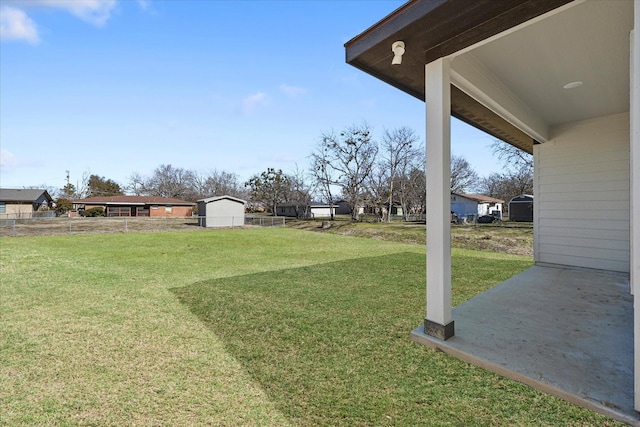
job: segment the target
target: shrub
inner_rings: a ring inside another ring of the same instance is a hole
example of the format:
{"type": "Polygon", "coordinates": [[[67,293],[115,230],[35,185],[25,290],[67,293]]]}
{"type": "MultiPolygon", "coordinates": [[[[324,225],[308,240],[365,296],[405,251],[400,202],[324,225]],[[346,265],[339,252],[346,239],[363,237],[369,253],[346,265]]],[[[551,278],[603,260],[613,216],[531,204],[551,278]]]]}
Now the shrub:
{"type": "Polygon", "coordinates": [[[104,208],[100,207],[94,207],[86,210],[81,214],[85,217],[101,217],[105,216],[104,208]]]}
{"type": "Polygon", "coordinates": [[[72,201],[66,198],[58,198],[56,201],[56,213],[61,214],[68,212],[68,211],[73,209],[73,206],[72,201]]]}

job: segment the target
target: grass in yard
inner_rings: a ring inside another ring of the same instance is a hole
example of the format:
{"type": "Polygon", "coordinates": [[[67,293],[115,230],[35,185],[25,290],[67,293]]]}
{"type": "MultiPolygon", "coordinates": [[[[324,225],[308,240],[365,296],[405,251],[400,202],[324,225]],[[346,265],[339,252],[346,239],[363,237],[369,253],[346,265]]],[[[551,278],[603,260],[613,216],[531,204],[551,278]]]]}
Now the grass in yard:
{"type": "MultiPolygon", "coordinates": [[[[299,425],[598,425],[615,424],[607,419],[408,341],[408,332],[422,322],[424,307],[424,247],[390,242],[285,229],[238,229],[209,231],[9,238],[0,240],[0,425],[249,425],[272,426],[299,425]]],[[[530,266],[528,258],[467,251],[454,251],[455,304],[530,266]]]]}
{"type": "Polygon", "coordinates": [[[152,234],[148,233],[7,238],[0,241],[0,425],[287,425],[288,419],[281,415],[262,388],[247,375],[243,366],[226,349],[224,341],[204,326],[168,289],[204,280],[291,268],[355,257],[408,250],[402,246],[362,239],[347,239],[289,230],[246,229],[152,234]]]}
{"type": "MultiPolygon", "coordinates": [[[[454,248],[495,252],[533,257],[533,230],[530,224],[504,222],[497,224],[478,224],[452,225],[451,230],[452,247],[454,248]]],[[[321,228],[322,220],[309,220],[287,219],[287,227],[319,232],[377,239],[406,243],[426,245],[426,226],[424,222],[394,222],[390,223],[382,222],[356,222],[344,217],[336,217],[334,221],[330,221],[330,228],[321,228]]]]}
{"type": "MultiPolygon", "coordinates": [[[[408,341],[407,333],[421,322],[424,296],[424,255],[416,253],[395,253],[277,271],[205,281],[175,290],[180,299],[213,331],[224,339],[228,349],[264,389],[281,413],[298,425],[408,425],[607,425],[606,419],[557,399],[408,341]]],[[[463,251],[454,253],[455,301],[459,303],[492,285],[530,266],[530,261],[521,258],[463,251]]]]}

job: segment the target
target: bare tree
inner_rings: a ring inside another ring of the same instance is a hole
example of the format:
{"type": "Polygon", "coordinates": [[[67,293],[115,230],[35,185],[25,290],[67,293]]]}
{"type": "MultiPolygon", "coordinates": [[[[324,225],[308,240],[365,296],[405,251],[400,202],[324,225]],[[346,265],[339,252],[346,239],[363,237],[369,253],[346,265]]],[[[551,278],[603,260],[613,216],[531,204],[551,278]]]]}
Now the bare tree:
{"type": "Polygon", "coordinates": [[[331,220],[334,220],[334,200],[333,187],[337,184],[336,173],[331,166],[330,147],[323,139],[316,149],[311,155],[311,162],[310,173],[315,183],[315,187],[323,199],[329,204],[331,220]]]}
{"type": "MultiPolygon", "coordinates": [[[[517,196],[523,194],[533,194],[533,179],[534,179],[532,167],[527,165],[523,165],[518,169],[512,171],[509,175],[514,193],[513,197],[517,196]]],[[[510,200],[512,197],[511,197],[507,200],[510,200]]]]}
{"type": "Polygon", "coordinates": [[[148,178],[144,178],[139,173],[134,173],[130,176],[127,191],[136,195],[156,196],[181,199],[190,201],[194,201],[198,199],[198,192],[196,186],[195,172],[181,168],[177,168],[170,165],[162,164],[154,170],[153,174],[148,178]]]}
{"type": "Polygon", "coordinates": [[[200,199],[209,197],[226,195],[239,198],[246,198],[247,194],[246,190],[240,183],[236,174],[222,170],[220,171],[214,169],[207,174],[202,174],[194,173],[194,181],[200,199]]]}
{"type": "Polygon", "coordinates": [[[287,196],[287,201],[293,205],[297,217],[307,217],[309,213],[309,209],[312,201],[313,187],[309,180],[305,171],[299,168],[297,164],[296,164],[295,168],[287,177],[289,181],[289,192],[287,196]]]}
{"type": "Polygon", "coordinates": [[[451,179],[450,184],[452,193],[463,193],[469,189],[476,186],[479,178],[475,171],[464,157],[452,155],[451,158],[451,179]]]}
{"type": "Polygon", "coordinates": [[[378,149],[371,137],[370,127],[366,124],[358,126],[351,126],[347,128],[338,135],[333,132],[322,134],[321,152],[326,153],[324,168],[329,169],[326,176],[335,176],[336,180],[332,182],[341,188],[343,196],[350,206],[352,219],[357,220],[359,216],[358,209],[361,204],[366,181],[371,173],[375,162],[378,149]]]}
{"type": "Polygon", "coordinates": [[[410,214],[420,214],[426,211],[426,179],[424,163],[424,156],[420,165],[418,166],[414,166],[408,173],[406,187],[403,189],[404,193],[404,201],[406,205],[403,205],[403,209],[410,214]]]}
{"type": "Polygon", "coordinates": [[[247,198],[246,190],[239,181],[238,177],[232,172],[213,170],[204,175],[195,171],[162,164],[156,168],[150,177],[144,177],[136,172],[130,175],[128,184],[125,188],[128,194],[141,196],[145,195],[178,198],[191,201],[218,195],[227,195],[240,198],[247,198]]]}
{"type": "Polygon", "coordinates": [[[382,155],[381,168],[385,170],[387,175],[387,197],[388,211],[387,220],[390,221],[394,197],[404,192],[394,192],[394,185],[398,184],[402,187],[406,186],[407,173],[410,167],[420,155],[420,150],[415,147],[419,139],[413,130],[407,127],[401,127],[391,131],[385,130],[382,140],[382,155]]]}
{"type": "Polygon", "coordinates": [[[63,188],[59,190],[66,198],[71,199],[81,199],[85,198],[89,196],[89,182],[90,172],[88,171],[83,172],[81,179],[76,181],[76,185],[72,184],[69,171],[65,171],[67,172],[67,182],[63,188]]]}
{"type": "Polygon", "coordinates": [[[365,212],[368,213],[375,214],[380,221],[382,221],[390,216],[391,208],[387,203],[390,198],[389,193],[389,173],[383,162],[379,162],[370,175],[366,182],[366,191],[363,198],[366,202],[366,205],[371,206],[374,210],[371,212],[365,212]],[[388,206],[389,209],[385,215],[385,210],[388,206]]]}
{"type": "Polygon", "coordinates": [[[533,156],[530,154],[508,143],[501,140],[495,140],[491,145],[492,153],[500,160],[502,161],[506,169],[514,169],[518,170],[524,167],[533,168],[533,156]]]}
{"type": "Polygon", "coordinates": [[[153,174],[145,183],[146,192],[151,195],[189,200],[195,200],[197,196],[194,191],[195,187],[194,182],[194,172],[181,168],[177,168],[172,166],[163,164],[156,168],[153,174]]]}
{"type": "Polygon", "coordinates": [[[394,191],[403,211],[403,219],[407,220],[407,214],[414,213],[412,214],[421,213],[426,200],[425,153],[424,145],[421,144],[421,147],[415,150],[415,156],[408,157],[406,162],[401,162],[398,172],[398,178],[394,187],[394,191]]]}
{"type": "Polygon", "coordinates": [[[521,165],[520,169],[510,170],[502,174],[495,173],[481,180],[477,191],[489,196],[507,201],[522,194],[533,194],[533,177],[532,168],[525,165],[521,165]]]}
{"type": "Polygon", "coordinates": [[[522,194],[533,194],[533,174],[534,176],[533,164],[534,160],[532,155],[512,145],[500,140],[495,140],[491,146],[492,151],[503,164],[504,168],[504,173],[495,173],[483,179],[480,184],[479,190],[487,195],[507,201],[522,194]]]}
{"type": "Polygon", "coordinates": [[[130,175],[128,179],[128,183],[125,187],[125,190],[129,195],[140,196],[144,195],[144,179],[139,173],[135,172],[130,175]]]}

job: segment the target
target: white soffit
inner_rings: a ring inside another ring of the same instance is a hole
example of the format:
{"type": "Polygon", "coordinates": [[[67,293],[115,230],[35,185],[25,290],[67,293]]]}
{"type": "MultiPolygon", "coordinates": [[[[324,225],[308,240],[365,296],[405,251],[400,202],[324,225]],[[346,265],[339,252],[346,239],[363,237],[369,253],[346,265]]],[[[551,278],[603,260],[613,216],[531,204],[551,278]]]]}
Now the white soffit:
{"type": "Polygon", "coordinates": [[[456,57],[452,64],[452,83],[541,143],[547,140],[550,128],[556,125],[629,111],[629,33],[633,27],[633,0],[591,0],[573,4],[532,23],[472,49],[456,57]],[[579,81],[583,84],[572,89],[564,89],[565,84],[579,81]]]}
{"type": "Polygon", "coordinates": [[[478,60],[470,54],[455,58],[455,67],[451,71],[451,81],[456,86],[521,130],[539,142],[546,142],[549,138],[549,125],[533,111],[504,84],[478,60]]]}

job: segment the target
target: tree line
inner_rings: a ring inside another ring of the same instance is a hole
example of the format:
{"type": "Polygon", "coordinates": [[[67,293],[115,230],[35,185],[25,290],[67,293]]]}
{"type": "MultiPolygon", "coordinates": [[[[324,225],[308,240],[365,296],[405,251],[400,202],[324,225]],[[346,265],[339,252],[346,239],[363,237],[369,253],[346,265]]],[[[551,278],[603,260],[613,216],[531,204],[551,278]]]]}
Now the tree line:
{"type": "MultiPolygon", "coordinates": [[[[358,219],[360,206],[367,206],[367,213],[387,218],[394,206],[401,206],[403,215],[423,213],[426,209],[425,146],[412,129],[404,127],[383,131],[379,140],[374,139],[370,125],[364,124],[348,126],[338,133],[332,130],[322,133],[309,158],[308,167],[284,173],[281,169],[271,168],[253,175],[243,183],[234,172],[214,170],[203,173],[166,164],[159,165],[148,177],[134,171],[124,187],[110,179],[96,175],[84,174],[77,188],[70,183],[56,192],[58,210],[70,209],[71,200],[100,196],[130,195],[167,197],[190,201],[220,195],[227,195],[247,200],[250,209],[266,211],[275,215],[278,206],[284,204],[293,208],[298,216],[305,216],[312,201],[333,205],[337,200],[345,200],[350,207],[352,219],[358,219]]],[[[501,141],[496,141],[491,147],[492,152],[503,162],[504,169],[481,179],[463,156],[451,156],[451,191],[455,193],[475,192],[507,201],[521,194],[531,194],[533,183],[533,163],[530,155],[501,141]]]]}

